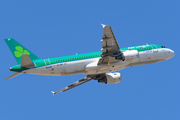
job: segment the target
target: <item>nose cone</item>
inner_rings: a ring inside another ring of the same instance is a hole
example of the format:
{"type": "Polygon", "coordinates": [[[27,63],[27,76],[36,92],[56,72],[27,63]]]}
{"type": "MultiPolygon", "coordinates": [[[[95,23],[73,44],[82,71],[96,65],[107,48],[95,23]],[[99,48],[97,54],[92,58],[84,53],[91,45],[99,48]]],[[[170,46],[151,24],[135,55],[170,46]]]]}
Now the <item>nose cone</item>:
{"type": "Polygon", "coordinates": [[[175,52],[174,51],[170,49],[169,52],[169,57],[172,58],[175,54],[175,52]]]}

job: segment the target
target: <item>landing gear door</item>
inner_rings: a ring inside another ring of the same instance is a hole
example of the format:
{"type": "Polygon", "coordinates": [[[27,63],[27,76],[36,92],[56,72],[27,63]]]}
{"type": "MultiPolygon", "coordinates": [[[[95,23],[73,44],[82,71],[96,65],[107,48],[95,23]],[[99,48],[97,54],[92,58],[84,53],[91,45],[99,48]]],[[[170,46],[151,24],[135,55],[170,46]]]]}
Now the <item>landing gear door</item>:
{"type": "Polygon", "coordinates": [[[152,51],[155,52],[153,53],[158,52],[158,50],[156,46],[155,45],[151,45],[152,49],[152,51]]]}

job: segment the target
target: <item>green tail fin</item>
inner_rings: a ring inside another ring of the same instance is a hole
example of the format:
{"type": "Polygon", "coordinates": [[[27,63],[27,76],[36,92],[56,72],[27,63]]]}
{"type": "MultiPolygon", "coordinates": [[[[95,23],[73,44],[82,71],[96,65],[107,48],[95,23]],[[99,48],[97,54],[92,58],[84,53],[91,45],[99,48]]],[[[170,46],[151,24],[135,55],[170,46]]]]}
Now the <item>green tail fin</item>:
{"type": "Polygon", "coordinates": [[[23,54],[27,54],[30,58],[32,60],[41,59],[39,58],[23,46],[15,40],[12,38],[7,38],[9,39],[5,39],[5,41],[12,53],[16,60],[18,64],[21,64],[21,57],[23,54]]]}

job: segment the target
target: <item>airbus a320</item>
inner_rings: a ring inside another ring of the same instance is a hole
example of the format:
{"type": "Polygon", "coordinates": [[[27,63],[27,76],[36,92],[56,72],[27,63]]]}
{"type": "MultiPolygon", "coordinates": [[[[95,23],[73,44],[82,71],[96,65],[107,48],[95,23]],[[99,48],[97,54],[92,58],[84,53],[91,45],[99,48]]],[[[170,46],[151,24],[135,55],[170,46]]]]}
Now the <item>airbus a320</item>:
{"type": "Polygon", "coordinates": [[[10,76],[5,79],[9,79],[18,75],[22,73],[35,74],[41,75],[62,76],[66,75],[83,74],[87,76],[70,85],[60,90],[55,92],[51,91],[54,95],[59,92],[64,92],[75,87],[87,82],[93,79],[98,81],[100,83],[111,84],[115,84],[121,82],[121,74],[115,71],[121,70],[127,67],[142,65],[159,62],[167,60],[174,56],[174,51],[162,45],[154,44],[149,44],[137,46],[128,47],[124,48],[120,48],[111,27],[107,25],[102,24],[103,28],[103,34],[101,42],[102,42],[102,47],[101,51],[75,55],[61,57],[42,59],[38,57],[19,43],[12,38],[4,39],[10,49],[18,64],[14,66],[10,67],[10,71],[16,72],[10,76]]]}

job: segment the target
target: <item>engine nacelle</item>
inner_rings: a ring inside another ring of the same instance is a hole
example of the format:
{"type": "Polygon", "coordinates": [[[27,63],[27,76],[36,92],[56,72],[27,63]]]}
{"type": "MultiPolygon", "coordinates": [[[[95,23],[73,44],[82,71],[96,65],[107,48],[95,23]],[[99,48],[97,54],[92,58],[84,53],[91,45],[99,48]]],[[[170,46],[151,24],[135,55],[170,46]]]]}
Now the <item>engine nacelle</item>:
{"type": "Polygon", "coordinates": [[[100,83],[111,84],[115,84],[121,82],[121,74],[119,73],[106,73],[105,76],[100,79],[98,79],[99,84],[100,83]]]}
{"type": "Polygon", "coordinates": [[[131,51],[126,51],[122,52],[119,56],[116,57],[116,60],[131,61],[136,60],[139,58],[139,54],[137,50],[129,50],[131,51]]]}

